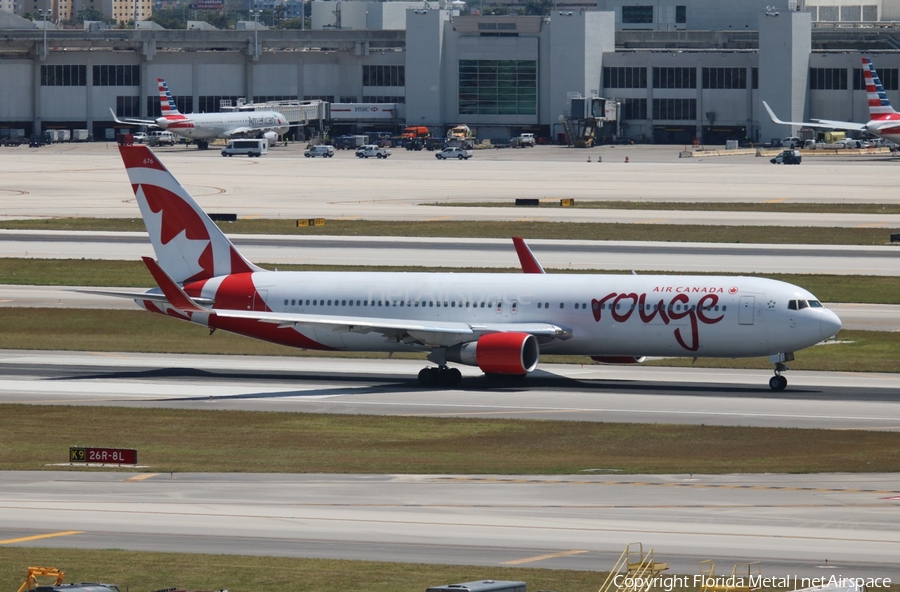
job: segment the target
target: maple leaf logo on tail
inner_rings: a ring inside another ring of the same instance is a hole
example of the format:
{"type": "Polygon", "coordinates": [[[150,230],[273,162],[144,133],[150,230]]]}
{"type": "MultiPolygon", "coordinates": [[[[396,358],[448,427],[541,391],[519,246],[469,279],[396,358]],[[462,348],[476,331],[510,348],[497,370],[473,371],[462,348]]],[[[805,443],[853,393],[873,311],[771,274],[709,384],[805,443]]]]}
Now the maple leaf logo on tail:
{"type": "Polygon", "coordinates": [[[133,189],[159,265],[175,282],[182,283],[239,273],[262,271],[243,257],[228,239],[148,147],[139,145],[119,147],[133,189]]]}

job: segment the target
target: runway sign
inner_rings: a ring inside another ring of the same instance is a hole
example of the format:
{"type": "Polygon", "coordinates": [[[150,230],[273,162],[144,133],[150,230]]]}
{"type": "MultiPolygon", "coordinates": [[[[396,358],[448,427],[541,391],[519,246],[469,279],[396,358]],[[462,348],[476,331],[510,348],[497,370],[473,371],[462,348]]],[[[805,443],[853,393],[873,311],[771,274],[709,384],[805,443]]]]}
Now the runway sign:
{"type": "Polygon", "coordinates": [[[133,449],[90,448],[87,447],[70,447],[69,452],[70,462],[75,463],[95,463],[118,464],[137,464],[137,451],[133,449]]]}

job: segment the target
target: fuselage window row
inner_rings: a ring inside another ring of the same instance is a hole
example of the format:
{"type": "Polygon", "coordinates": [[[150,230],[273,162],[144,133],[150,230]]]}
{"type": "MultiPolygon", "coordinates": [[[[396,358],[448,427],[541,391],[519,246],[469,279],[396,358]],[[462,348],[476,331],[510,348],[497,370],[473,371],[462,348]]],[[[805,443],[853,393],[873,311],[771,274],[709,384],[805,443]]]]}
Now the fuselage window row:
{"type": "MultiPolygon", "coordinates": [[[[401,301],[373,301],[370,306],[418,307],[436,307],[467,308],[493,308],[493,302],[482,302],[478,303],[462,302],[420,301],[411,302],[401,301]]],[[[645,304],[644,311],[656,311],[662,308],[677,311],[697,311],[697,304],[678,304],[666,306],[658,304],[645,304]]],[[[609,303],[593,304],[594,309],[619,311],[628,310],[634,311],[638,306],[634,303],[627,305],[609,303]]],[[[791,311],[811,307],[823,307],[819,301],[809,300],[790,300],[787,306],[791,311]]],[[[334,305],[349,306],[369,306],[369,300],[334,300],[334,305]]],[[[332,300],[306,299],[305,306],[332,306],[332,300]]],[[[707,306],[699,307],[703,311],[726,311],[727,305],[707,306]]],[[[303,299],[284,299],[284,306],[304,305],[303,299]]],[[[537,302],[537,309],[549,309],[551,304],[547,302],[537,302]]],[[[587,303],[575,303],[573,308],[585,310],[588,308],[587,303]]],[[[558,307],[563,310],[566,304],[561,302],[558,307]]],[[[514,310],[517,303],[513,303],[514,310]]]]}

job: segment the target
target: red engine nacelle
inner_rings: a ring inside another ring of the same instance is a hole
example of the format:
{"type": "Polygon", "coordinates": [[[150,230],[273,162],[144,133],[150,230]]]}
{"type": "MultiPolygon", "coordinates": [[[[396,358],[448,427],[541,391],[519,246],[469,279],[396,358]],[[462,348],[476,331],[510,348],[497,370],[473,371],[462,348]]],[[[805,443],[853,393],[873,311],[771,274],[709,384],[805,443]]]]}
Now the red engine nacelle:
{"type": "Polygon", "coordinates": [[[523,375],[532,371],[536,368],[539,360],[539,348],[537,339],[532,335],[526,333],[512,332],[503,332],[484,335],[476,341],[456,345],[446,349],[445,356],[448,361],[477,366],[487,374],[523,375]]]}
{"type": "Polygon", "coordinates": [[[638,357],[630,356],[591,356],[591,359],[597,362],[607,364],[637,364],[642,363],[646,360],[645,356],[638,357]]]}

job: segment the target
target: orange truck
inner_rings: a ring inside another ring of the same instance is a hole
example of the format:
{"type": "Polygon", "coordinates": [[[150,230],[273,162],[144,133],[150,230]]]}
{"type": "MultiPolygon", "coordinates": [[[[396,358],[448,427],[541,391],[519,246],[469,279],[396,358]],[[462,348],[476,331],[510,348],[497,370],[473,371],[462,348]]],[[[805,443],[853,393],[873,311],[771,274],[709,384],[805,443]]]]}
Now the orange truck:
{"type": "Polygon", "coordinates": [[[401,135],[401,138],[406,139],[414,139],[429,138],[431,135],[430,130],[425,126],[409,126],[404,129],[401,135]]]}

